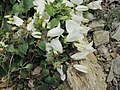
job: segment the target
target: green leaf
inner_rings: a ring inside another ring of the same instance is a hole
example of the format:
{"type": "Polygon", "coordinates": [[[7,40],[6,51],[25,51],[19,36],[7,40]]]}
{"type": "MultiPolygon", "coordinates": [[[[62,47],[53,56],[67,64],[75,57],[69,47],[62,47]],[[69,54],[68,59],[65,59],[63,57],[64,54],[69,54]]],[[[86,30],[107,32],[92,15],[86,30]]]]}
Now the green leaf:
{"type": "Polygon", "coordinates": [[[28,43],[23,43],[19,48],[19,49],[22,53],[26,54],[26,53],[28,49],[28,43]]]}
{"type": "Polygon", "coordinates": [[[47,69],[43,69],[42,71],[42,75],[45,76],[49,75],[49,70],[47,69]]]}
{"type": "Polygon", "coordinates": [[[26,13],[28,10],[30,10],[30,9],[33,5],[33,0],[23,0],[23,6],[26,13]]]}
{"type": "Polygon", "coordinates": [[[47,12],[50,16],[54,16],[55,14],[55,9],[50,5],[46,5],[45,8],[47,12]]]}
{"type": "Polygon", "coordinates": [[[14,48],[13,44],[10,44],[6,49],[6,51],[10,52],[12,52],[10,53],[15,52],[15,48],[14,48]]]}
{"type": "Polygon", "coordinates": [[[13,4],[17,1],[15,0],[10,0],[10,3],[13,4]]]}
{"type": "Polygon", "coordinates": [[[12,7],[12,12],[15,13],[21,13],[23,11],[23,7],[21,6],[17,3],[12,7]]]}
{"type": "Polygon", "coordinates": [[[41,41],[37,43],[37,45],[42,51],[46,51],[46,46],[44,41],[41,41]]]}
{"type": "Polygon", "coordinates": [[[36,90],[49,90],[49,85],[41,85],[37,87],[36,90]]]}
{"type": "Polygon", "coordinates": [[[55,18],[51,20],[50,23],[51,28],[56,28],[54,27],[58,26],[59,22],[59,20],[55,18]]]}
{"type": "Polygon", "coordinates": [[[46,78],[45,77],[45,82],[49,84],[54,84],[55,81],[53,77],[49,76],[46,78]]]}
{"type": "Polygon", "coordinates": [[[33,64],[28,64],[23,68],[31,69],[33,66],[33,64]]]}
{"type": "Polygon", "coordinates": [[[21,69],[19,73],[20,73],[21,78],[26,78],[28,76],[28,72],[24,69],[21,69]]]}
{"type": "Polygon", "coordinates": [[[27,54],[26,53],[28,49],[28,43],[23,43],[20,47],[19,45],[19,49],[23,54],[27,54]]]}

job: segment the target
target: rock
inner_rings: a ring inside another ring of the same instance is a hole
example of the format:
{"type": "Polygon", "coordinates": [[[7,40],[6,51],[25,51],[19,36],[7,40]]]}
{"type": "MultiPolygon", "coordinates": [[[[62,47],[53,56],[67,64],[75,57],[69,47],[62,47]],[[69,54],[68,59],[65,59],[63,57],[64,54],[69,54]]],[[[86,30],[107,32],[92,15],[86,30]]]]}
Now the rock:
{"type": "Polygon", "coordinates": [[[113,71],[113,64],[112,62],[111,68],[108,75],[107,80],[107,82],[111,82],[114,78],[113,71]]]}
{"type": "Polygon", "coordinates": [[[120,56],[119,56],[113,60],[113,71],[116,76],[120,76],[120,56]]]}
{"type": "Polygon", "coordinates": [[[113,34],[112,38],[117,40],[118,42],[120,39],[120,25],[119,25],[116,30],[115,34],[113,34]]]}
{"type": "Polygon", "coordinates": [[[93,38],[95,46],[100,46],[98,45],[109,43],[109,32],[107,31],[102,30],[100,31],[94,31],[93,34],[93,38]]]}
{"type": "Polygon", "coordinates": [[[111,60],[110,55],[109,51],[108,53],[108,48],[103,45],[101,45],[98,49],[98,51],[100,55],[108,60],[111,60]]]}
{"type": "Polygon", "coordinates": [[[86,66],[89,67],[89,72],[87,74],[81,73],[77,71],[71,66],[68,67],[67,74],[67,79],[68,83],[71,88],[71,90],[106,90],[106,86],[104,73],[103,73],[102,69],[99,64],[94,64],[88,60],[85,60],[81,61],[81,64],[86,66]]]}
{"type": "Polygon", "coordinates": [[[104,27],[104,23],[106,23],[102,20],[98,20],[100,21],[93,20],[91,24],[88,26],[91,28],[99,28],[104,27]]]}
{"type": "Polygon", "coordinates": [[[117,53],[114,51],[110,53],[110,55],[114,60],[117,56],[117,53]]]}

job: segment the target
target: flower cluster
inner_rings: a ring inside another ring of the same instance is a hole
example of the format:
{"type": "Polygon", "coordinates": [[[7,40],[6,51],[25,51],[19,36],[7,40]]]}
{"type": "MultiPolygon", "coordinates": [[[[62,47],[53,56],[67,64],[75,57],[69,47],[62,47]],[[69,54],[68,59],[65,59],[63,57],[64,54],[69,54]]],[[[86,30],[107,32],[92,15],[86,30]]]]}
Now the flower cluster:
{"type": "MultiPolygon", "coordinates": [[[[33,2],[34,8],[36,11],[34,14],[34,16],[29,18],[27,23],[26,23],[20,18],[16,15],[12,16],[9,16],[13,18],[11,19],[13,20],[9,19],[8,23],[13,24],[19,27],[20,27],[24,24],[26,24],[26,29],[30,32],[33,37],[37,39],[41,39],[44,38],[46,46],[46,57],[50,56],[48,55],[52,53],[53,53],[56,55],[64,54],[64,50],[63,46],[67,45],[68,43],[71,44],[72,47],[68,47],[68,49],[71,48],[77,49],[78,52],[76,53],[71,52],[70,54],[73,54],[69,57],[73,59],[73,60],[77,60],[86,59],[88,54],[94,51],[95,51],[93,47],[92,48],[93,42],[88,43],[84,40],[88,32],[91,28],[87,27],[86,24],[87,23],[95,18],[92,14],[88,12],[89,9],[93,9],[94,10],[98,9],[102,9],[101,4],[102,0],[95,1],[87,3],[86,0],[64,0],[60,1],[54,0],[34,0],[33,2]],[[64,7],[63,9],[61,5],[65,6],[64,7]]],[[[73,67],[77,70],[86,73],[88,72],[88,68],[86,66],[82,65],[74,64],[73,67]]],[[[61,64],[60,67],[57,67],[57,70],[61,76],[61,78],[64,82],[65,78],[65,74],[63,72],[63,67],[61,64]]],[[[7,15],[6,18],[8,18],[7,15]]]]}

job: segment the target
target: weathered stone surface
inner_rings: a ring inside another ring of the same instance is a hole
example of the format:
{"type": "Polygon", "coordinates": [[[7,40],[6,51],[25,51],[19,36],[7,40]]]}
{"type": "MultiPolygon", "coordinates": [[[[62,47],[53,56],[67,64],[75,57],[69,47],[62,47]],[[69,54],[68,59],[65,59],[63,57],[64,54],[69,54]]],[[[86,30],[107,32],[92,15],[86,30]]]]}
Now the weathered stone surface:
{"type": "Polygon", "coordinates": [[[119,75],[120,77],[120,56],[119,56],[113,60],[113,71],[115,75],[119,75]]]}
{"type": "Polygon", "coordinates": [[[106,58],[106,60],[111,60],[110,53],[108,52],[108,48],[103,45],[102,45],[97,49],[99,53],[102,57],[106,58]]]}
{"type": "Polygon", "coordinates": [[[113,34],[112,38],[116,39],[118,42],[120,39],[120,24],[116,30],[115,34],[113,34]]]}
{"type": "Polygon", "coordinates": [[[93,34],[93,38],[95,46],[100,46],[98,45],[109,43],[109,32],[107,31],[102,30],[100,31],[94,31],[93,34]]]}
{"type": "Polygon", "coordinates": [[[106,88],[105,77],[101,67],[99,66],[101,65],[95,64],[94,64],[88,60],[85,60],[81,62],[81,64],[86,66],[89,67],[89,72],[87,74],[81,73],[80,72],[75,70],[72,66],[69,66],[68,70],[67,71],[67,79],[68,83],[71,88],[71,90],[106,90],[106,88]]]}

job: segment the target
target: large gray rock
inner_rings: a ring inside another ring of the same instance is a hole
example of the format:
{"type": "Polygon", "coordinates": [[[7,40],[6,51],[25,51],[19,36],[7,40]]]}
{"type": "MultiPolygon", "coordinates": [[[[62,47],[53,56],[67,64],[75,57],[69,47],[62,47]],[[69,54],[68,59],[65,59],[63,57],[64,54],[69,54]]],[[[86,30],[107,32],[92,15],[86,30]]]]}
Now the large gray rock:
{"type": "Polygon", "coordinates": [[[104,44],[109,43],[109,32],[107,31],[102,30],[100,31],[94,31],[93,34],[93,38],[95,46],[98,46],[104,44]]]}
{"type": "Polygon", "coordinates": [[[113,60],[113,71],[115,75],[120,76],[120,56],[119,56],[113,60]]]}
{"type": "Polygon", "coordinates": [[[113,34],[112,38],[117,39],[115,40],[120,41],[120,25],[119,25],[116,30],[115,34],[113,34]]]}
{"type": "Polygon", "coordinates": [[[82,64],[88,67],[89,67],[89,72],[87,74],[81,73],[78,71],[78,72],[71,66],[70,65],[67,71],[67,79],[68,83],[71,88],[71,90],[106,90],[106,86],[104,73],[103,73],[102,69],[99,64],[94,64],[88,60],[84,60],[83,62],[82,60],[82,64]]]}

